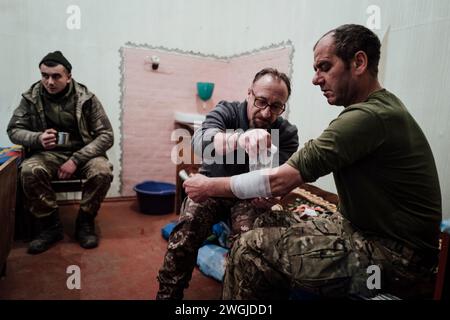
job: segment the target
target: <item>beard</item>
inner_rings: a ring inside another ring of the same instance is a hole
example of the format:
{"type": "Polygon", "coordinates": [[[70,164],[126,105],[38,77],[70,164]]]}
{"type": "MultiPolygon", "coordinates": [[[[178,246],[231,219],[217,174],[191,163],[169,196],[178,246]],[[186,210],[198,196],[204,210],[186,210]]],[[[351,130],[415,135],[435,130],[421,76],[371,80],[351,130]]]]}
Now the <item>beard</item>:
{"type": "Polygon", "coordinates": [[[253,117],[250,121],[250,128],[267,129],[269,129],[271,125],[270,121],[264,120],[260,118],[256,117],[253,117]]]}

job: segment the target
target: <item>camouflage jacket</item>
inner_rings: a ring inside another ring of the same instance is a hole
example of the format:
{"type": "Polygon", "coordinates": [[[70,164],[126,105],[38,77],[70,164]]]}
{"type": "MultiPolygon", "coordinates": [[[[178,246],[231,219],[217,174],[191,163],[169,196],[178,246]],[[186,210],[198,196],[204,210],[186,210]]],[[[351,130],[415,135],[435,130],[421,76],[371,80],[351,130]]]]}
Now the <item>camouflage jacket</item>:
{"type": "MultiPolygon", "coordinates": [[[[106,156],[106,151],[112,146],[114,141],[113,130],[109,120],[103,108],[101,103],[94,94],[89,91],[86,86],[72,80],[74,85],[74,91],[77,96],[76,103],[76,116],[80,135],[85,145],[81,149],[74,152],[71,159],[80,165],[97,156],[106,156]]],[[[43,149],[39,139],[40,135],[47,129],[48,129],[40,92],[41,85],[40,81],[33,84],[29,90],[22,94],[21,102],[14,112],[7,129],[8,136],[13,143],[18,144],[30,149],[32,153],[43,149]]]]}

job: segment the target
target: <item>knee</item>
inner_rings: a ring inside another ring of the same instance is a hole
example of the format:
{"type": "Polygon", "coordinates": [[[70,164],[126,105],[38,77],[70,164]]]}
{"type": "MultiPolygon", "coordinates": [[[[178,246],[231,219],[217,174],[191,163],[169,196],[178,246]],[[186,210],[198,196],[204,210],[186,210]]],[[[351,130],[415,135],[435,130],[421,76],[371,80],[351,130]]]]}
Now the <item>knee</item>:
{"type": "Polygon", "coordinates": [[[91,180],[98,184],[107,185],[111,184],[113,177],[112,170],[112,166],[105,158],[99,157],[93,159],[87,164],[88,168],[87,175],[88,180],[91,180]]]}
{"type": "Polygon", "coordinates": [[[213,198],[209,198],[205,201],[201,203],[194,202],[193,200],[187,197],[184,203],[183,202],[183,207],[181,211],[181,218],[188,220],[201,219],[207,219],[208,221],[213,219],[213,214],[217,209],[217,203],[213,198]]]}
{"type": "Polygon", "coordinates": [[[50,173],[46,169],[46,168],[41,165],[37,164],[33,165],[25,165],[27,164],[21,166],[20,173],[20,179],[21,189],[27,194],[33,193],[37,190],[41,190],[44,185],[48,186],[50,189],[50,183],[51,177],[50,173]]]}
{"type": "Polygon", "coordinates": [[[252,249],[252,244],[255,240],[254,230],[249,230],[248,232],[242,233],[240,234],[238,239],[236,240],[237,242],[233,245],[232,249],[235,251],[247,251],[252,249]]]}
{"type": "Polygon", "coordinates": [[[38,163],[32,162],[24,162],[20,170],[20,174],[22,179],[22,181],[32,179],[39,179],[41,180],[50,178],[50,174],[46,168],[42,165],[38,163]]]}
{"type": "Polygon", "coordinates": [[[232,254],[236,257],[243,257],[248,255],[252,256],[254,254],[258,255],[262,255],[272,250],[276,242],[270,243],[267,239],[267,230],[259,228],[248,231],[244,233],[241,233],[232,246],[232,254]]]}
{"type": "Polygon", "coordinates": [[[95,184],[100,185],[110,185],[113,179],[113,175],[112,175],[111,171],[103,171],[101,170],[95,173],[88,179],[94,182],[95,184]]]}

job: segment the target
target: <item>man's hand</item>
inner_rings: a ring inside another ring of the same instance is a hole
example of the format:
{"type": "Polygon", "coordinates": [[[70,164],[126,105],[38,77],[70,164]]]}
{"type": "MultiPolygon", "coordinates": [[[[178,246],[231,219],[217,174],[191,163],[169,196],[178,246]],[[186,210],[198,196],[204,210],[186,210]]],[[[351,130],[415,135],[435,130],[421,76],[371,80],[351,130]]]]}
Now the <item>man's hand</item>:
{"type": "Polygon", "coordinates": [[[184,187],[187,194],[193,201],[199,203],[203,202],[209,198],[208,192],[210,187],[209,186],[209,182],[210,178],[200,174],[195,174],[190,178],[183,183],[183,187],[184,187]]]}
{"type": "Polygon", "coordinates": [[[280,203],[280,197],[272,198],[263,198],[259,197],[259,198],[252,199],[251,204],[257,208],[262,209],[269,209],[275,205],[280,203]]]}
{"type": "Polygon", "coordinates": [[[259,148],[271,148],[271,136],[266,130],[262,129],[253,129],[247,131],[239,136],[238,142],[239,146],[247,152],[251,158],[255,158],[259,152],[259,148]]]}
{"type": "Polygon", "coordinates": [[[77,166],[74,161],[70,160],[67,161],[59,168],[58,173],[58,178],[62,180],[70,178],[76,170],[77,168],[77,166]]]}
{"type": "Polygon", "coordinates": [[[55,148],[56,144],[56,137],[57,131],[54,129],[47,129],[40,135],[39,139],[44,149],[47,150],[55,148]]]}

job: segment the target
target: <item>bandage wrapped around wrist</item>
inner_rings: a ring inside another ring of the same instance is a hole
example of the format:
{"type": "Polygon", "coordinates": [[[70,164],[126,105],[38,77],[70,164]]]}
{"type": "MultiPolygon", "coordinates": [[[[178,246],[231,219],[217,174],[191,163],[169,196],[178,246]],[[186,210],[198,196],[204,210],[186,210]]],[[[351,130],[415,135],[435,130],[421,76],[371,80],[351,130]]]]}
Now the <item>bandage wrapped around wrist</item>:
{"type": "Polygon", "coordinates": [[[270,169],[262,170],[254,171],[243,174],[232,176],[230,182],[230,186],[231,190],[236,197],[240,199],[248,199],[260,197],[272,197],[270,185],[269,174],[270,169]]]}

